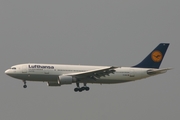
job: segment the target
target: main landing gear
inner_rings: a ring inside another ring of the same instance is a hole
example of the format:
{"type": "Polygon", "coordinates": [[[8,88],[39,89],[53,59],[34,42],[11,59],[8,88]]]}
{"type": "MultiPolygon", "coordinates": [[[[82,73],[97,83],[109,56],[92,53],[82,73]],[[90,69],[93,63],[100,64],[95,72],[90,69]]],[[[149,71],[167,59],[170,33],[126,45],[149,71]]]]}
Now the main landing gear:
{"type": "Polygon", "coordinates": [[[78,82],[76,83],[77,87],[75,88],[74,89],[75,92],[81,92],[85,90],[88,91],[91,89],[85,85],[87,84],[85,82],[83,87],[79,87],[79,83],[78,82]]]}
{"type": "Polygon", "coordinates": [[[22,81],[24,82],[23,88],[27,88],[26,81],[22,81]]]}

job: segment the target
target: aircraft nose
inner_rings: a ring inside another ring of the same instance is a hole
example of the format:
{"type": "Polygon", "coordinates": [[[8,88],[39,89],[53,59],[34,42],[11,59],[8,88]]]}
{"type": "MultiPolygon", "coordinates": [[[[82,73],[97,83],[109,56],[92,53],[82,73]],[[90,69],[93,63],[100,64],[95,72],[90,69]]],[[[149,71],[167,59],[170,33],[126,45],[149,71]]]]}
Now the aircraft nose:
{"type": "Polygon", "coordinates": [[[9,75],[11,73],[9,72],[11,71],[7,70],[6,69],[5,74],[9,75]]]}

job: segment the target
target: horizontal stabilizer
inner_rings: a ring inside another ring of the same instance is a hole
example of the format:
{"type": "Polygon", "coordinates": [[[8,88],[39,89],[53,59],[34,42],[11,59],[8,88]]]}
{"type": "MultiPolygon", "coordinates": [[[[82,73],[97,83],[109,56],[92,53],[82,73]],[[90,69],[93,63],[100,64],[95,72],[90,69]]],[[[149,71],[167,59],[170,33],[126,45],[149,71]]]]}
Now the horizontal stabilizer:
{"type": "Polygon", "coordinates": [[[147,71],[147,74],[151,75],[162,74],[167,72],[167,70],[170,70],[174,68],[166,68],[164,69],[152,69],[147,71]]]}

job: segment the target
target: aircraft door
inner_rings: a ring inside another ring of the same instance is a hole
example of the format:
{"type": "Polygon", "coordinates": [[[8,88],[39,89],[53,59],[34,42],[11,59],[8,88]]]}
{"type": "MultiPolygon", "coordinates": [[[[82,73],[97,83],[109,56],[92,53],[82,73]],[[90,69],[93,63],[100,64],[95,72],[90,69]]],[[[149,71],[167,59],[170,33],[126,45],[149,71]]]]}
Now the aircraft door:
{"type": "Polygon", "coordinates": [[[27,65],[22,65],[21,69],[22,67],[22,73],[27,73],[27,65]]]}
{"type": "Polygon", "coordinates": [[[135,77],[135,72],[134,74],[135,71],[134,70],[130,70],[130,72],[129,76],[131,77],[135,77]]]}

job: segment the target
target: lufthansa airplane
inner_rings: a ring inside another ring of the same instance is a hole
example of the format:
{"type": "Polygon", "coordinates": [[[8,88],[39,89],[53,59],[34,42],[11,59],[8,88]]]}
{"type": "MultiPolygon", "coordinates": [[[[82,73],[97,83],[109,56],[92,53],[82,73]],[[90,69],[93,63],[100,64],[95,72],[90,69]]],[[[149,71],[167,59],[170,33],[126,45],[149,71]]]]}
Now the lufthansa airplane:
{"type": "Polygon", "coordinates": [[[24,82],[24,86],[22,87],[27,88],[26,81],[34,81],[47,82],[48,87],[49,86],[58,86],[76,83],[77,87],[73,89],[76,92],[81,92],[85,90],[87,91],[90,89],[87,85],[87,83],[107,84],[120,83],[128,82],[138,80],[156,75],[164,73],[168,70],[172,69],[171,68],[167,68],[161,69],[159,68],[167,50],[169,43],[160,43],[143,61],[138,64],[134,66],[128,67],[103,66],[95,66],[75,65],[53,64],[43,64],[35,63],[21,64],[13,66],[9,69],[5,71],[5,74],[14,78],[20,79],[24,82]],[[79,83],[83,83],[83,87],[80,87],[79,83]]]}

